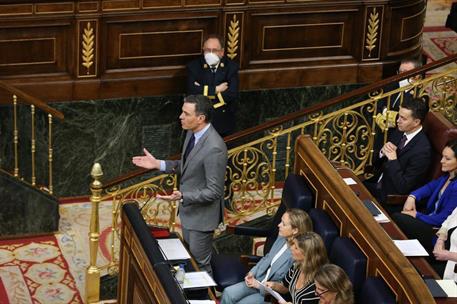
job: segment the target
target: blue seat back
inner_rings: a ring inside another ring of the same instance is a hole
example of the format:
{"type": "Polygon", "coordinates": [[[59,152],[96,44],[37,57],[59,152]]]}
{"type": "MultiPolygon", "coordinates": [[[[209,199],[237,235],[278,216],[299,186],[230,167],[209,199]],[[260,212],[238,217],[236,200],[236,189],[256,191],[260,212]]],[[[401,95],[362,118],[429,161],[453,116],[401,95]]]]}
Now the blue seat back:
{"type": "Polygon", "coordinates": [[[287,208],[298,208],[308,212],[314,205],[313,193],[312,193],[307,184],[304,177],[292,173],[288,175],[284,185],[282,196],[282,203],[286,205],[287,208]]]}
{"type": "Polygon", "coordinates": [[[339,236],[338,228],[330,218],[325,211],[316,208],[312,208],[309,212],[309,214],[313,222],[314,233],[315,232],[321,236],[324,242],[327,252],[330,252],[334,239],[339,236]]]}
{"type": "Polygon", "coordinates": [[[365,280],[366,276],[366,268],[367,260],[365,256],[353,242],[349,238],[343,237],[339,237],[334,240],[330,253],[329,257],[331,262],[341,267],[346,273],[353,284],[354,294],[357,299],[361,288],[365,280]]]}
{"type": "Polygon", "coordinates": [[[364,283],[360,291],[360,295],[357,303],[383,304],[392,304],[396,303],[395,296],[391,290],[387,285],[381,278],[375,277],[368,277],[364,283]]]}

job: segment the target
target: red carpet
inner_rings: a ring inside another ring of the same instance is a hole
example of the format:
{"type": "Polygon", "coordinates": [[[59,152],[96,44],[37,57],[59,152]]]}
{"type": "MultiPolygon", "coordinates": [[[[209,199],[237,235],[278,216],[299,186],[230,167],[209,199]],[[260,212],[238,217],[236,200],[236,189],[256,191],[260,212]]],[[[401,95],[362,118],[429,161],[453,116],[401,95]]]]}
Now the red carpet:
{"type": "Polygon", "coordinates": [[[74,303],[83,303],[76,286],[74,279],[68,270],[68,264],[62,255],[54,236],[43,236],[41,237],[25,238],[17,240],[4,240],[0,241],[0,303],[4,304],[29,303],[55,304],[74,303]]]}

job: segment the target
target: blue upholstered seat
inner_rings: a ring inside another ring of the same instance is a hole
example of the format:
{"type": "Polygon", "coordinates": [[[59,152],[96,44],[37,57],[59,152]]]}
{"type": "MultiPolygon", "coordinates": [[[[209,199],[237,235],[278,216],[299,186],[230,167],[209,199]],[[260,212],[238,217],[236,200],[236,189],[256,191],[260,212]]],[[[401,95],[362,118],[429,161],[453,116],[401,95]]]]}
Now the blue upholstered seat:
{"type": "MultiPolygon", "coordinates": [[[[264,229],[244,226],[235,226],[234,233],[238,235],[265,236],[267,237],[264,247],[264,254],[268,253],[277,237],[278,233],[278,226],[282,216],[287,209],[294,208],[298,208],[307,211],[312,207],[314,200],[313,195],[306,184],[304,177],[293,174],[289,174],[284,184],[282,195],[281,203],[274,217],[270,227],[264,229]]],[[[211,263],[214,279],[217,284],[216,290],[221,291],[225,288],[236,283],[243,281],[248,269],[241,263],[239,255],[213,254],[211,263]]]]}
{"type": "Polygon", "coordinates": [[[284,184],[282,196],[282,201],[286,206],[288,208],[298,208],[303,210],[307,212],[314,206],[314,202],[313,195],[309,189],[307,185],[303,176],[296,175],[291,173],[288,176],[284,184]]]}
{"type": "Polygon", "coordinates": [[[381,278],[375,277],[368,277],[361,288],[358,303],[383,304],[392,304],[396,303],[395,295],[393,293],[387,285],[381,278]]]}
{"type": "Polygon", "coordinates": [[[334,223],[330,218],[325,211],[320,209],[314,208],[309,211],[309,214],[313,222],[314,233],[315,232],[321,236],[324,242],[327,252],[330,252],[333,242],[339,235],[337,226],[334,223]]]}
{"type": "Polygon", "coordinates": [[[355,297],[357,298],[359,294],[366,277],[366,268],[367,260],[365,256],[355,244],[349,238],[343,237],[337,237],[334,241],[329,255],[330,261],[335,264],[341,267],[346,273],[353,284],[354,292],[355,297]]]}

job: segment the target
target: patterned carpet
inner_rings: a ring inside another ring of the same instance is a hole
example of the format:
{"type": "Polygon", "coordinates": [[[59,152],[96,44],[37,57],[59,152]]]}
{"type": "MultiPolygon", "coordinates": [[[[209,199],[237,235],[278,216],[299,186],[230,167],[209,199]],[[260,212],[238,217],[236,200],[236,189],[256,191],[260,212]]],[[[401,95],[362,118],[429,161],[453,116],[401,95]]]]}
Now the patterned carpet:
{"type": "MultiPolygon", "coordinates": [[[[429,61],[435,61],[450,55],[457,53],[457,33],[444,27],[431,27],[424,30],[423,39],[423,44],[424,52],[427,56],[429,61]]],[[[446,67],[457,67],[456,62],[446,67]]],[[[442,71],[442,68],[437,70],[438,71],[442,71]]]]}
{"type": "Polygon", "coordinates": [[[74,278],[68,270],[69,266],[60,249],[56,239],[53,235],[19,240],[6,240],[0,241],[0,303],[12,303],[16,304],[41,303],[51,304],[74,303],[83,303],[82,299],[77,289],[74,278]]]}

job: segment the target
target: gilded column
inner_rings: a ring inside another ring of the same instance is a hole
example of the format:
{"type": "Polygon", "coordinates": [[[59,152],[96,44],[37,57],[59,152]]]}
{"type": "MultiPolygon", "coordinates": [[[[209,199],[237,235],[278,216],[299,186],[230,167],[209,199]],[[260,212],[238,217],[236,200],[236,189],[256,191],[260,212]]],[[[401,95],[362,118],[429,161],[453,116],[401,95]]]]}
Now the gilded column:
{"type": "Polygon", "coordinates": [[[91,192],[92,194],[90,198],[92,205],[89,236],[90,256],[90,263],[86,271],[86,287],[85,285],[86,299],[86,303],[94,303],[99,301],[100,291],[100,270],[97,266],[97,253],[99,245],[99,204],[101,200],[102,184],[100,180],[103,175],[102,169],[100,163],[95,163],[92,168],[91,173],[93,180],[90,186],[91,192]]]}

